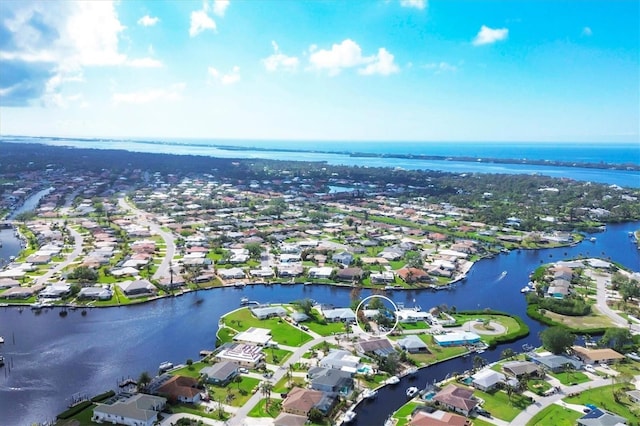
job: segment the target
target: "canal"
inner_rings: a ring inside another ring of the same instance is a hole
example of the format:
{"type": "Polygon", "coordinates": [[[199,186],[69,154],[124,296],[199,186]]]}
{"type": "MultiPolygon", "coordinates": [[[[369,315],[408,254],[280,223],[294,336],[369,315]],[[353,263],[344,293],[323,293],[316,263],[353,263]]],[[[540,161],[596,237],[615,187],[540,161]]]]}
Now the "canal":
{"type": "MultiPolygon", "coordinates": [[[[59,316],[57,310],[43,310],[40,314],[30,310],[6,307],[0,308],[0,335],[6,339],[0,348],[8,364],[0,370],[0,417],[5,425],[26,425],[53,419],[73,397],[96,394],[116,387],[117,381],[125,377],[137,378],[143,370],[154,374],[161,362],[184,363],[188,358],[197,359],[200,350],[214,348],[219,316],[238,306],[242,296],[262,302],[286,302],[306,298],[339,306],[349,304],[349,288],[309,285],[261,285],[242,288],[221,288],[191,293],[178,298],[163,299],[142,305],[107,309],[91,309],[83,316],[80,310],[72,311],[65,317],[59,316]]],[[[515,251],[478,262],[470,272],[466,281],[449,291],[389,291],[389,297],[410,306],[415,302],[425,309],[443,303],[461,310],[490,308],[520,315],[531,327],[531,335],[519,341],[482,354],[490,362],[496,360],[507,346],[519,351],[524,343],[539,345],[538,333],[543,327],[525,316],[526,304],[520,290],[529,280],[528,275],[541,264],[581,255],[585,256],[609,258],[635,270],[640,266],[640,253],[631,242],[628,232],[640,229],[640,222],[608,225],[606,232],[595,234],[595,242],[587,240],[573,247],[532,251],[525,250],[515,251]]],[[[361,425],[381,425],[389,414],[406,402],[405,390],[409,385],[404,378],[398,386],[381,389],[378,400],[385,403],[363,403],[358,408],[357,423],[361,425]]],[[[451,371],[461,372],[472,367],[472,357],[456,359],[420,370],[411,385],[420,387],[444,378],[451,371]]],[[[362,291],[362,297],[368,296],[369,291],[362,291]]]]}

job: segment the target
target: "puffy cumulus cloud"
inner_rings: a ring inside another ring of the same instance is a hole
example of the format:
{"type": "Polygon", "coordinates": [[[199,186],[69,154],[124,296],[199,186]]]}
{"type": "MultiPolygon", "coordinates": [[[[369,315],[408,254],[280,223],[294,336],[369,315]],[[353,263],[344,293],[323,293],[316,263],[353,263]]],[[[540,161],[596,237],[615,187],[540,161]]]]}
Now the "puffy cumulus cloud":
{"type": "Polygon", "coordinates": [[[371,75],[375,74],[388,75],[396,72],[400,69],[394,63],[394,56],[385,49],[381,47],[376,55],[368,56],[363,56],[361,48],[357,43],[350,39],[346,39],[339,44],[333,44],[331,50],[319,49],[313,44],[309,50],[309,61],[312,69],[321,70],[326,70],[330,76],[336,76],[344,69],[363,66],[365,67],[359,69],[359,73],[365,75],[371,75]]]}
{"type": "Polygon", "coordinates": [[[45,105],[62,105],[53,100],[66,82],[79,82],[74,76],[85,67],[108,66],[157,66],[157,61],[144,58],[139,60],[129,58],[119,50],[120,37],[125,28],[120,22],[113,1],[92,2],[59,2],[53,7],[46,3],[28,2],[0,2],[0,14],[4,19],[0,21],[0,98],[3,105],[25,106],[41,98],[45,105]]]}
{"type": "Polygon", "coordinates": [[[400,0],[400,5],[403,7],[420,9],[422,10],[426,8],[427,4],[427,0],[400,0]]]}
{"type": "Polygon", "coordinates": [[[280,70],[287,71],[291,72],[296,70],[299,64],[298,57],[288,56],[280,52],[279,47],[275,41],[272,41],[272,45],[274,53],[268,57],[262,60],[263,63],[267,71],[274,72],[280,70]]]}
{"type": "Polygon", "coordinates": [[[225,13],[230,4],[230,0],[214,0],[212,9],[214,14],[215,14],[222,17],[225,13]]]}
{"type": "Polygon", "coordinates": [[[384,48],[380,48],[377,55],[374,56],[372,62],[368,64],[365,68],[359,70],[359,73],[363,75],[372,75],[376,74],[381,75],[388,75],[399,72],[399,68],[394,62],[394,56],[390,53],[384,48]]]}
{"type": "Polygon", "coordinates": [[[234,66],[231,71],[227,73],[223,73],[219,72],[216,68],[212,67],[208,67],[208,74],[212,80],[222,83],[224,85],[228,85],[236,83],[241,80],[240,74],[240,70],[239,66],[234,66]]]}
{"type": "Polygon", "coordinates": [[[127,61],[127,65],[136,68],[158,68],[163,67],[163,63],[156,59],[149,57],[133,59],[127,61]]]}
{"type": "Polygon", "coordinates": [[[165,88],[158,88],[132,92],[120,93],[114,93],[112,96],[112,101],[115,105],[126,104],[141,104],[153,102],[161,100],[168,101],[176,101],[182,99],[182,94],[186,86],[186,83],[177,83],[165,88]]]}
{"type": "Polygon", "coordinates": [[[208,29],[215,31],[216,29],[216,24],[214,20],[209,16],[206,10],[199,10],[191,12],[190,21],[189,36],[194,37],[208,29]]]}
{"type": "Polygon", "coordinates": [[[591,28],[587,26],[588,27],[584,27],[581,34],[584,36],[588,36],[587,37],[592,35],[592,30],[591,28]]]}
{"type": "Polygon", "coordinates": [[[145,15],[138,20],[137,23],[142,26],[147,27],[156,25],[159,21],[159,17],[152,17],[148,15],[145,15]]]}
{"type": "Polygon", "coordinates": [[[505,40],[508,36],[509,29],[505,28],[493,29],[484,25],[482,25],[480,30],[476,36],[473,41],[473,45],[477,46],[481,45],[492,44],[498,41],[505,40]]]}

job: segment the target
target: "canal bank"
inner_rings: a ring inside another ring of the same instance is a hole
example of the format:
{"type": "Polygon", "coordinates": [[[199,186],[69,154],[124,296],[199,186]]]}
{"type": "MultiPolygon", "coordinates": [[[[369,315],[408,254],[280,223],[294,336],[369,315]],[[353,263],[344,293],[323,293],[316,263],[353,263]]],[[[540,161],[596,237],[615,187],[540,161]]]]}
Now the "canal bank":
{"type": "MultiPolygon", "coordinates": [[[[286,302],[306,298],[339,306],[349,304],[350,288],[310,285],[259,285],[240,288],[219,288],[186,294],[181,297],[163,299],[141,305],[89,311],[84,317],[79,310],[70,311],[66,317],[60,317],[55,309],[44,310],[39,313],[15,308],[0,308],[0,333],[6,340],[3,350],[9,366],[0,371],[0,416],[6,425],[20,425],[49,420],[66,408],[66,404],[73,396],[94,395],[115,387],[122,377],[138,377],[143,370],[155,374],[160,363],[168,360],[176,364],[189,358],[196,359],[200,350],[214,348],[219,317],[240,303],[242,297],[266,303],[286,302]]],[[[639,228],[640,222],[609,225],[604,233],[595,234],[596,242],[585,241],[573,247],[532,251],[515,251],[478,262],[469,273],[466,281],[447,291],[411,290],[387,292],[390,298],[411,307],[415,303],[426,308],[443,304],[462,310],[491,308],[520,316],[530,327],[530,335],[519,341],[487,351],[481,355],[489,362],[497,360],[501,351],[508,347],[520,352],[523,344],[539,345],[538,334],[544,327],[526,316],[526,304],[520,290],[529,280],[528,274],[541,264],[578,256],[610,258],[632,269],[640,265],[640,255],[627,234],[639,228]]],[[[406,402],[405,388],[410,384],[407,376],[397,387],[380,389],[379,398],[384,398],[385,404],[362,403],[358,408],[357,423],[363,425],[382,424],[388,415],[406,402]]],[[[423,387],[428,383],[441,380],[452,371],[464,372],[473,366],[469,357],[455,359],[421,369],[411,382],[411,386],[423,387]]],[[[371,293],[365,289],[361,295],[365,297],[371,293]]]]}

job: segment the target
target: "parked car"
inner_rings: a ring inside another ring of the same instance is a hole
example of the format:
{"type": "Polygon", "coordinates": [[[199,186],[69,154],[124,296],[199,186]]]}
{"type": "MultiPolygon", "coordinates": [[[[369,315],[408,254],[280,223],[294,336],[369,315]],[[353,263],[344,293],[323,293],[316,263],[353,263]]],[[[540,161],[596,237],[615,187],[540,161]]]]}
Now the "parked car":
{"type": "Polygon", "coordinates": [[[585,365],[584,367],[585,371],[592,373],[594,373],[596,372],[595,368],[591,365],[585,365]]]}
{"type": "Polygon", "coordinates": [[[310,329],[305,325],[303,325],[299,327],[301,328],[301,329],[305,331],[307,331],[310,329]]]}
{"type": "Polygon", "coordinates": [[[249,371],[248,369],[244,367],[241,367],[238,369],[239,373],[245,374],[250,372],[249,371]]]}

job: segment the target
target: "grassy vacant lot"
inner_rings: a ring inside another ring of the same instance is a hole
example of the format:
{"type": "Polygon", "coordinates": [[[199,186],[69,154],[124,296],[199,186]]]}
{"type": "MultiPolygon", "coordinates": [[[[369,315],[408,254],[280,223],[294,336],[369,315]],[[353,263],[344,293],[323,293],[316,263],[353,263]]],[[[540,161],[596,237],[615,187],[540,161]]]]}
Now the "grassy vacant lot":
{"type": "Polygon", "coordinates": [[[218,330],[217,336],[220,342],[220,344],[228,343],[233,341],[233,337],[238,333],[228,328],[224,327],[218,330]]]}
{"type": "Polygon", "coordinates": [[[283,349],[273,348],[264,348],[264,352],[266,356],[266,362],[270,364],[281,364],[288,358],[292,355],[292,352],[283,349]]]}
{"type": "MultiPolygon", "coordinates": [[[[588,403],[603,408],[630,420],[640,418],[640,409],[637,405],[630,401],[626,395],[622,396],[619,403],[615,401],[613,395],[614,391],[619,389],[626,390],[630,390],[630,387],[626,387],[622,384],[617,384],[588,390],[581,392],[578,396],[565,398],[564,401],[574,404],[581,404],[583,405],[588,403]]],[[[634,424],[640,424],[637,420],[634,424]]]]}
{"type": "Polygon", "coordinates": [[[596,306],[592,306],[593,312],[591,315],[583,316],[567,316],[555,313],[548,310],[546,311],[545,316],[556,322],[573,329],[588,329],[614,326],[611,320],[607,317],[599,313],[596,306]]]}
{"type": "Polygon", "coordinates": [[[224,324],[239,331],[245,331],[251,327],[265,328],[270,329],[273,340],[284,345],[295,346],[299,346],[313,339],[310,335],[294,327],[285,321],[279,318],[273,318],[262,320],[257,319],[253,316],[248,308],[242,308],[223,317],[224,324]]]}
{"type": "Polygon", "coordinates": [[[281,405],[281,401],[272,399],[270,400],[268,410],[266,408],[266,399],[261,399],[248,414],[248,417],[255,417],[259,418],[264,417],[269,417],[274,418],[278,416],[280,412],[281,405]]]}
{"type": "Polygon", "coordinates": [[[314,331],[322,336],[329,336],[335,333],[344,333],[346,329],[343,322],[327,322],[318,318],[320,314],[316,312],[312,312],[311,318],[303,324],[308,326],[310,330],[314,331]]]}
{"type": "Polygon", "coordinates": [[[368,376],[360,375],[356,376],[358,381],[363,385],[368,388],[373,389],[377,387],[385,380],[390,376],[386,373],[384,374],[377,374],[368,376]]]}
{"type": "Polygon", "coordinates": [[[242,378],[241,383],[231,382],[226,387],[210,386],[209,388],[212,401],[221,398],[223,403],[226,403],[232,406],[239,407],[245,404],[253,394],[253,390],[259,385],[260,380],[251,377],[237,376],[242,378]]]}
{"type": "Polygon", "coordinates": [[[462,347],[441,347],[433,341],[433,335],[421,334],[417,336],[426,343],[431,353],[410,354],[409,357],[419,364],[419,366],[431,364],[435,362],[457,356],[467,352],[466,348],[462,347]]]}
{"type": "Polygon", "coordinates": [[[430,326],[424,321],[418,321],[415,323],[404,323],[398,324],[398,329],[408,330],[425,329],[425,330],[430,328],[430,326]]]}
{"type": "MultiPolygon", "coordinates": [[[[204,408],[204,406],[197,406],[185,404],[180,404],[171,406],[172,413],[186,413],[208,418],[214,419],[218,420],[219,418],[217,409],[207,413],[204,408]]],[[[222,420],[228,419],[230,417],[228,413],[225,413],[222,420]]]]}
{"type": "Polygon", "coordinates": [[[210,365],[200,361],[198,362],[194,362],[191,367],[187,366],[171,372],[172,375],[177,375],[195,378],[197,379],[199,376],[199,371],[206,367],[210,365]]]}
{"type": "Polygon", "coordinates": [[[414,402],[409,402],[403,406],[392,416],[397,419],[398,419],[397,426],[402,426],[406,425],[409,421],[409,417],[415,408],[419,406],[424,405],[414,402]]]}
{"type": "Polygon", "coordinates": [[[558,379],[561,383],[565,385],[574,384],[584,383],[590,381],[589,377],[587,377],[584,373],[578,372],[563,372],[561,373],[548,373],[552,376],[558,379]]]}
{"type": "MultiPolygon", "coordinates": [[[[287,386],[289,385],[289,381],[286,375],[280,379],[274,386],[272,390],[275,393],[286,393],[291,389],[287,386]]],[[[304,387],[305,383],[305,378],[297,376],[292,376],[291,381],[291,387],[299,386],[304,387]]]]}
{"type": "Polygon", "coordinates": [[[536,414],[527,424],[527,426],[544,426],[548,425],[563,426],[572,426],[576,424],[577,419],[583,416],[584,414],[571,409],[565,408],[556,404],[552,404],[536,414]]]}
{"type": "Polygon", "coordinates": [[[523,410],[533,402],[528,397],[521,395],[513,394],[510,399],[506,392],[500,391],[496,391],[492,393],[488,393],[476,390],[473,395],[484,400],[483,408],[490,412],[495,417],[504,420],[508,422],[512,420],[523,410]]]}

